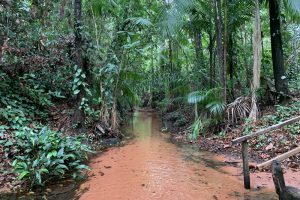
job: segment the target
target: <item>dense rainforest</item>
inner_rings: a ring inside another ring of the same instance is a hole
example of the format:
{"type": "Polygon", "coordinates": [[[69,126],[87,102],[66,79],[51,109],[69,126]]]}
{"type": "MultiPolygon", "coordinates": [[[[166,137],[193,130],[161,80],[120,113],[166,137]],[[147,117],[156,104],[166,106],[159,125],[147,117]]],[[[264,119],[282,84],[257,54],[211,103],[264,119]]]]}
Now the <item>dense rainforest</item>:
{"type": "MultiPolygon", "coordinates": [[[[101,0],[0,0],[0,188],[12,182],[12,188],[22,185],[32,189],[63,177],[81,178],[84,170],[88,169],[86,162],[90,154],[97,150],[107,138],[113,141],[121,141],[124,137],[121,126],[126,122],[126,118],[137,108],[156,109],[163,120],[163,131],[169,131],[182,140],[191,143],[205,143],[206,148],[210,149],[218,144],[225,150],[230,148],[226,141],[249,133],[254,130],[272,125],[300,114],[300,25],[300,5],[299,0],[101,0]],[[206,141],[208,137],[218,139],[206,141]]],[[[300,142],[300,124],[296,123],[289,126],[273,137],[261,137],[251,144],[254,149],[274,149],[271,154],[288,151],[300,142]],[[275,148],[276,143],[282,146],[275,148]]],[[[270,158],[269,154],[258,151],[257,156],[261,159],[270,158]]],[[[295,156],[291,163],[295,168],[299,167],[299,157],[295,156]]]]}

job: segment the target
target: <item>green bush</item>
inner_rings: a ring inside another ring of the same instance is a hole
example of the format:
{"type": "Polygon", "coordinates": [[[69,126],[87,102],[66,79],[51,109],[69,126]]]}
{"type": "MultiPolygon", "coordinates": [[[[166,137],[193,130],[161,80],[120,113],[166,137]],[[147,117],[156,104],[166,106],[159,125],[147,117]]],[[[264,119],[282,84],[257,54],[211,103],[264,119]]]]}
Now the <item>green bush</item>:
{"type": "Polygon", "coordinates": [[[176,127],[181,127],[187,124],[188,122],[188,121],[185,117],[181,117],[181,118],[176,120],[173,125],[176,127]]]}
{"type": "Polygon", "coordinates": [[[183,118],[184,116],[179,112],[176,111],[169,113],[166,115],[166,119],[169,121],[173,121],[174,122],[178,120],[179,119],[183,118]]]}
{"type": "MultiPolygon", "coordinates": [[[[300,102],[298,101],[293,101],[286,105],[276,105],[276,112],[271,115],[266,115],[262,118],[261,122],[262,120],[263,127],[265,127],[273,125],[279,123],[283,121],[299,115],[300,113],[300,102]]],[[[300,126],[300,122],[284,127],[285,130],[292,134],[299,134],[300,126]]]]}
{"type": "Polygon", "coordinates": [[[20,180],[24,180],[30,184],[30,187],[37,186],[41,186],[53,179],[63,178],[73,174],[74,178],[78,176],[83,169],[88,169],[88,167],[82,163],[87,159],[87,153],[91,151],[89,147],[82,143],[82,138],[78,137],[64,136],[62,133],[50,130],[46,127],[35,129],[24,127],[14,133],[14,139],[0,140],[0,144],[4,145],[4,150],[6,154],[12,156],[14,160],[12,164],[14,171],[20,180]]]}

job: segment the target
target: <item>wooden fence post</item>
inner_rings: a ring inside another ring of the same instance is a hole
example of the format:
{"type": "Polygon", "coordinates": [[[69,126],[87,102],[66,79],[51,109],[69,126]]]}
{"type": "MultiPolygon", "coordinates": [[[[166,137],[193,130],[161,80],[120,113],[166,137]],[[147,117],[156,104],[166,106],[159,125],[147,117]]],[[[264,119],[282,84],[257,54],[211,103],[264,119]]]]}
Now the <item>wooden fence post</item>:
{"type": "Polygon", "coordinates": [[[248,152],[248,141],[246,140],[242,142],[242,151],[243,167],[244,183],[245,190],[246,189],[250,189],[250,174],[249,169],[248,152]]]}

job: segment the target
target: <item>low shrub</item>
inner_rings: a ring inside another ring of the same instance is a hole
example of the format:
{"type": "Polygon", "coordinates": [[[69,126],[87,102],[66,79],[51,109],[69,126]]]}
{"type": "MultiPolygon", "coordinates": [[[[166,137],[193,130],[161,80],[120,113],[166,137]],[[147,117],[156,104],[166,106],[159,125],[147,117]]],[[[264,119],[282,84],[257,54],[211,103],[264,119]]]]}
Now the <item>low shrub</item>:
{"type": "Polygon", "coordinates": [[[169,113],[166,115],[166,119],[169,121],[173,121],[174,122],[178,120],[179,119],[183,118],[184,116],[179,112],[176,111],[169,113]]]}
{"type": "MultiPolygon", "coordinates": [[[[300,102],[298,101],[293,101],[286,105],[276,105],[275,108],[276,108],[275,113],[271,113],[273,114],[263,116],[261,120],[262,122],[263,127],[267,127],[281,122],[288,119],[292,118],[299,115],[300,113],[300,102]]],[[[297,135],[295,134],[300,134],[300,122],[284,127],[284,131],[285,130],[292,134],[297,135]]]]}
{"type": "Polygon", "coordinates": [[[28,127],[24,127],[19,130],[15,131],[13,137],[0,140],[0,145],[3,145],[5,154],[8,157],[12,158],[13,162],[12,164],[13,172],[17,174],[19,180],[23,180],[29,184],[31,188],[35,186],[42,186],[51,180],[64,178],[73,175],[74,178],[78,177],[84,169],[88,169],[88,167],[82,162],[87,159],[87,153],[91,151],[89,147],[83,143],[82,137],[66,136],[59,132],[53,131],[46,127],[33,129],[28,127]]]}
{"type": "Polygon", "coordinates": [[[188,122],[188,121],[185,117],[181,117],[181,118],[176,120],[173,125],[176,127],[181,127],[187,124],[188,122]]]}

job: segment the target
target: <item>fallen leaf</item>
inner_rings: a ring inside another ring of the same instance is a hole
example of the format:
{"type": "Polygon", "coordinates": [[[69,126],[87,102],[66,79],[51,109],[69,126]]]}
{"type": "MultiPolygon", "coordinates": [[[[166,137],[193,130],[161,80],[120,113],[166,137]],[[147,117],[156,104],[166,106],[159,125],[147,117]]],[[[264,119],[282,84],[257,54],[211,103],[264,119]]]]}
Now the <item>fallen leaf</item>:
{"type": "Polygon", "coordinates": [[[274,146],[271,142],[265,149],[267,151],[271,150],[274,146]]]}

